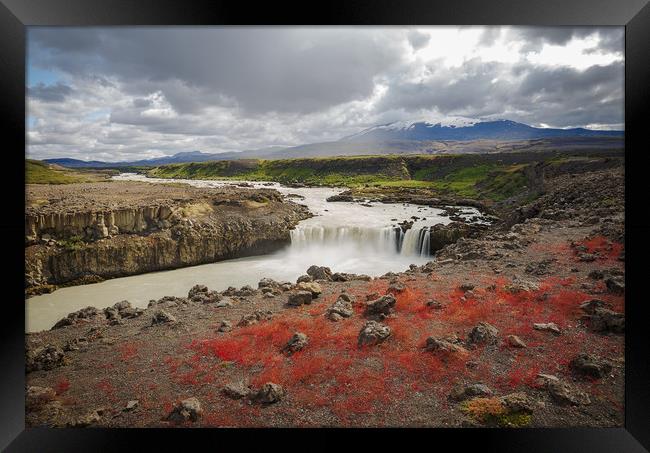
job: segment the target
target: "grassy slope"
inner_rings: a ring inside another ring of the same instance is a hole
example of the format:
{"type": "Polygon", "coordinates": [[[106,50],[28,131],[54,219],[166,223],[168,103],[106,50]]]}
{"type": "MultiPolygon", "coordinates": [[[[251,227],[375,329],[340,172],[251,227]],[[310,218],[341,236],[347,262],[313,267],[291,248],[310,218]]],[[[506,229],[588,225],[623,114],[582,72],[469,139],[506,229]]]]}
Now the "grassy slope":
{"type": "Polygon", "coordinates": [[[267,160],[255,159],[176,164],[165,165],[148,170],[146,174],[153,177],[191,179],[234,179],[335,186],[358,187],[372,186],[391,187],[427,188],[441,194],[500,201],[526,191],[530,183],[527,170],[532,166],[542,162],[551,167],[581,165],[623,158],[614,154],[585,152],[580,152],[573,155],[551,152],[421,155],[385,155],[267,160]]]}
{"type": "Polygon", "coordinates": [[[433,156],[429,155],[403,156],[362,156],[304,159],[225,161],[165,165],[150,170],[147,174],[152,177],[203,179],[236,179],[303,183],[321,185],[357,187],[366,185],[373,186],[430,188],[442,193],[448,193],[461,196],[476,197],[480,195],[475,188],[476,184],[489,178],[495,182],[482,192],[489,193],[491,199],[501,199],[525,185],[525,177],[521,171],[522,165],[490,163],[481,163],[479,159],[455,155],[433,156]]]}
{"type": "Polygon", "coordinates": [[[31,184],[66,184],[78,182],[84,182],[85,178],[74,174],[72,171],[68,170],[38,161],[32,160],[26,160],[25,164],[26,168],[26,183],[31,184]]]}
{"type": "Polygon", "coordinates": [[[110,174],[118,172],[115,170],[75,170],[34,160],[26,159],[25,163],[26,179],[26,184],[66,184],[88,182],[103,180],[110,174]]]}

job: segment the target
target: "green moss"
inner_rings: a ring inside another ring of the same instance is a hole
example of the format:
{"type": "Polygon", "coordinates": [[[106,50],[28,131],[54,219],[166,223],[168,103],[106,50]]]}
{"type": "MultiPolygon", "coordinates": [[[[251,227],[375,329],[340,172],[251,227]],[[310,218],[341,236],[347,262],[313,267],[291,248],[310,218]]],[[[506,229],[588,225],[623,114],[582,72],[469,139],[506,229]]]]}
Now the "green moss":
{"type": "Polygon", "coordinates": [[[532,420],[531,414],[522,412],[511,412],[509,413],[503,414],[492,417],[494,423],[500,427],[513,428],[517,428],[529,426],[532,420]]]}
{"type": "Polygon", "coordinates": [[[507,428],[516,428],[529,426],[532,420],[532,416],[529,412],[521,411],[510,411],[498,397],[484,398],[480,397],[465,401],[460,404],[461,411],[479,422],[489,426],[495,426],[507,428]]]}

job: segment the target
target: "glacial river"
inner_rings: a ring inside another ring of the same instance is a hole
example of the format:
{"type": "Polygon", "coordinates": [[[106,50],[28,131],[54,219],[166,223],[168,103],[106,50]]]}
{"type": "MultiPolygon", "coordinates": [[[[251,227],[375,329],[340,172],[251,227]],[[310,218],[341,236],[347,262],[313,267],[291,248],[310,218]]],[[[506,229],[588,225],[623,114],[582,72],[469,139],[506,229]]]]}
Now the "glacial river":
{"type": "MultiPolygon", "coordinates": [[[[33,332],[51,328],[57,321],[71,312],[87,306],[103,308],[122,300],[129,300],[133,306],[146,307],[149,301],[166,295],[185,296],[193,285],[202,284],[216,290],[222,290],[230,286],[240,287],[247,284],[256,287],[261,277],[270,277],[277,280],[294,281],[313,264],[330,267],[333,272],[346,272],[378,276],[390,271],[404,271],[412,264],[421,265],[432,259],[426,252],[429,237],[424,228],[438,223],[449,224],[449,218],[441,216],[441,209],[405,204],[327,202],[326,198],[344,190],[336,188],[289,188],[276,183],[250,182],[255,187],[271,187],[286,195],[300,195],[290,199],[308,207],[315,217],[302,221],[291,233],[291,244],[284,249],[270,254],[223,261],[215,263],[113,279],[99,283],[59,289],[52,293],[29,298],[26,302],[26,332],[33,332]],[[412,215],[418,217],[411,229],[404,234],[395,228],[398,221],[411,220],[412,215]]],[[[146,178],[141,175],[124,173],[113,178],[120,180],[146,181],[156,183],[185,182],[194,186],[218,188],[235,182],[146,178]]],[[[464,208],[462,216],[478,215],[478,211],[473,208],[464,208]]]]}

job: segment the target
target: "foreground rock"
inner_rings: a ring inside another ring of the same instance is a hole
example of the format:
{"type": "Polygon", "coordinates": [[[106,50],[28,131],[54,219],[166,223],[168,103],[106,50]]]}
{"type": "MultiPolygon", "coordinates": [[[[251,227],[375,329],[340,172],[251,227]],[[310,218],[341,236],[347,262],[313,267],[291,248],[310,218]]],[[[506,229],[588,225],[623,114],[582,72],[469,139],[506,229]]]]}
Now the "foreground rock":
{"type": "Polygon", "coordinates": [[[313,278],[311,279],[317,280],[321,280],[332,281],[332,272],[330,268],[313,265],[307,270],[307,274],[313,278]]]}
{"type": "Polygon", "coordinates": [[[313,296],[312,292],[308,291],[304,291],[298,290],[299,291],[294,291],[289,294],[287,302],[288,306],[300,306],[306,304],[311,304],[313,296]]]}
{"type": "Polygon", "coordinates": [[[365,307],[365,315],[377,315],[386,316],[392,313],[396,304],[396,300],[394,296],[390,294],[387,294],[375,300],[367,301],[365,307]]]}
{"type": "Polygon", "coordinates": [[[263,385],[259,390],[253,397],[253,401],[263,404],[271,404],[279,402],[286,396],[286,393],[282,386],[271,382],[270,382],[263,385]]]}
{"type": "Polygon", "coordinates": [[[386,340],[390,336],[391,332],[390,327],[375,321],[367,321],[361,330],[358,337],[358,346],[370,346],[378,344],[386,340]]]}
{"type": "Polygon", "coordinates": [[[190,421],[195,422],[199,420],[203,413],[201,405],[197,398],[191,397],[178,403],[167,416],[166,420],[176,423],[181,423],[190,421]]]}
{"type": "Polygon", "coordinates": [[[497,343],[499,330],[497,328],[486,322],[481,322],[471,330],[468,336],[468,342],[470,345],[493,344],[497,343]]]}
{"type": "Polygon", "coordinates": [[[585,376],[595,378],[601,378],[607,375],[612,369],[612,365],[607,361],[597,356],[590,354],[578,354],[570,363],[570,367],[574,373],[575,373],[579,376],[585,376]]]}
{"type": "Polygon", "coordinates": [[[282,352],[284,352],[290,355],[303,349],[308,345],[309,341],[308,336],[301,332],[296,332],[290,339],[286,345],[282,348],[282,352]]]}
{"type": "Polygon", "coordinates": [[[342,294],[335,302],[332,306],[327,309],[326,315],[330,320],[334,321],[338,321],[343,318],[348,318],[354,315],[353,306],[351,300],[348,296],[342,294]]]}
{"type": "Polygon", "coordinates": [[[46,345],[35,350],[27,352],[26,361],[26,372],[30,372],[40,370],[51,370],[66,364],[65,355],[62,349],[53,345],[46,345]]]}

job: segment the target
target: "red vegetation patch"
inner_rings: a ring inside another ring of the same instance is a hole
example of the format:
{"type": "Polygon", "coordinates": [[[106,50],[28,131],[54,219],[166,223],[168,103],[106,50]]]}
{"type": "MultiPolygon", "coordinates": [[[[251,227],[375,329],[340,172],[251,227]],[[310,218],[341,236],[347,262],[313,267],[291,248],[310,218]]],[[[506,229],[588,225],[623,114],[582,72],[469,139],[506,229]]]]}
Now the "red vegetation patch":
{"type": "MultiPolygon", "coordinates": [[[[600,235],[596,236],[590,237],[575,243],[576,248],[577,247],[581,246],[585,248],[587,253],[593,254],[597,255],[599,260],[605,260],[609,261],[618,259],[623,249],[623,244],[617,242],[611,241],[605,237],[600,235]]],[[[577,250],[575,250],[576,254],[577,250]]]]}
{"type": "Polygon", "coordinates": [[[131,343],[125,343],[120,345],[119,349],[120,353],[120,359],[123,361],[128,361],[135,357],[138,353],[138,345],[131,343]]]}
{"type": "Polygon", "coordinates": [[[54,389],[57,395],[61,395],[65,393],[70,387],[70,382],[65,378],[60,378],[54,386],[54,389]]]}
{"type": "MultiPolygon", "coordinates": [[[[224,385],[229,374],[219,372],[226,367],[234,366],[250,377],[249,383],[255,387],[270,381],[280,384],[287,390],[287,397],[300,407],[310,407],[328,411],[344,423],[353,423],[356,415],[364,414],[379,424],[391,406],[416,390],[436,396],[442,406],[449,404],[447,398],[453,386],[460,382],[483,382],[505,391],[536,385],[537,374],[541,372],[561,374],[572,357],[585,350],[622,354],[622,345],[605,336],[587,339],[585,331],[569,330],[559,337],[532,329],[533,322],[555,322],[563,330],[575,327],[581,314],[579,304],[592,297],[575,289],[575,278],[542,280],[537,290],[512,292],[507,289],[508,281],[501,277],[484,281],[476,276],[477,288],[466,292],[458,289],[459,282],[432,282],[425,276],[418,280],[407,282],[407,288],[396,296],[395,315],[383,320],[391,329],[391,337],[383,343],[372,347],[357,348],[357,336],[366,319],[363,315],[365,295],[375,292],[383,295],[389,283],[384,280],[376,280],[350,291],[356,298],[354,316],[334,323],[324,316],[326,309],[335,299],[334,295],[315,302],[310,306],[285,311],[268,321],[237,329],[227,335],[193,341],[188,346],[192,356],[187,360],[163,359],[169,371],[181,385],[202,386],[209,383],[217,388],[224,385]],[[470,329],[481,321],[488,321],[499,329],[501,339],[510,334],[518,335],[529,347],[516,351],[502,345],[500,353],[514,355],[514,361],[503,361],[499,364],[483,359],[484,348],[446,355],[427,352],[424,347],[427,336],[446,337],[456,335],[464,340],[470,329]],[[295,332],[302,332],[310,338],[306,348],[290,356],[283,354],[281,349],[295,332]],[[426,300],[440,301],[442,308],[427,307],[426,300]]],[[[213,426],[260,426],[260,408],[219,397],[219,413],[206,415],[206,424],[213,426]]],[[[610,303],[622,305],[622,296],[606,296],[610,303]]]]}

